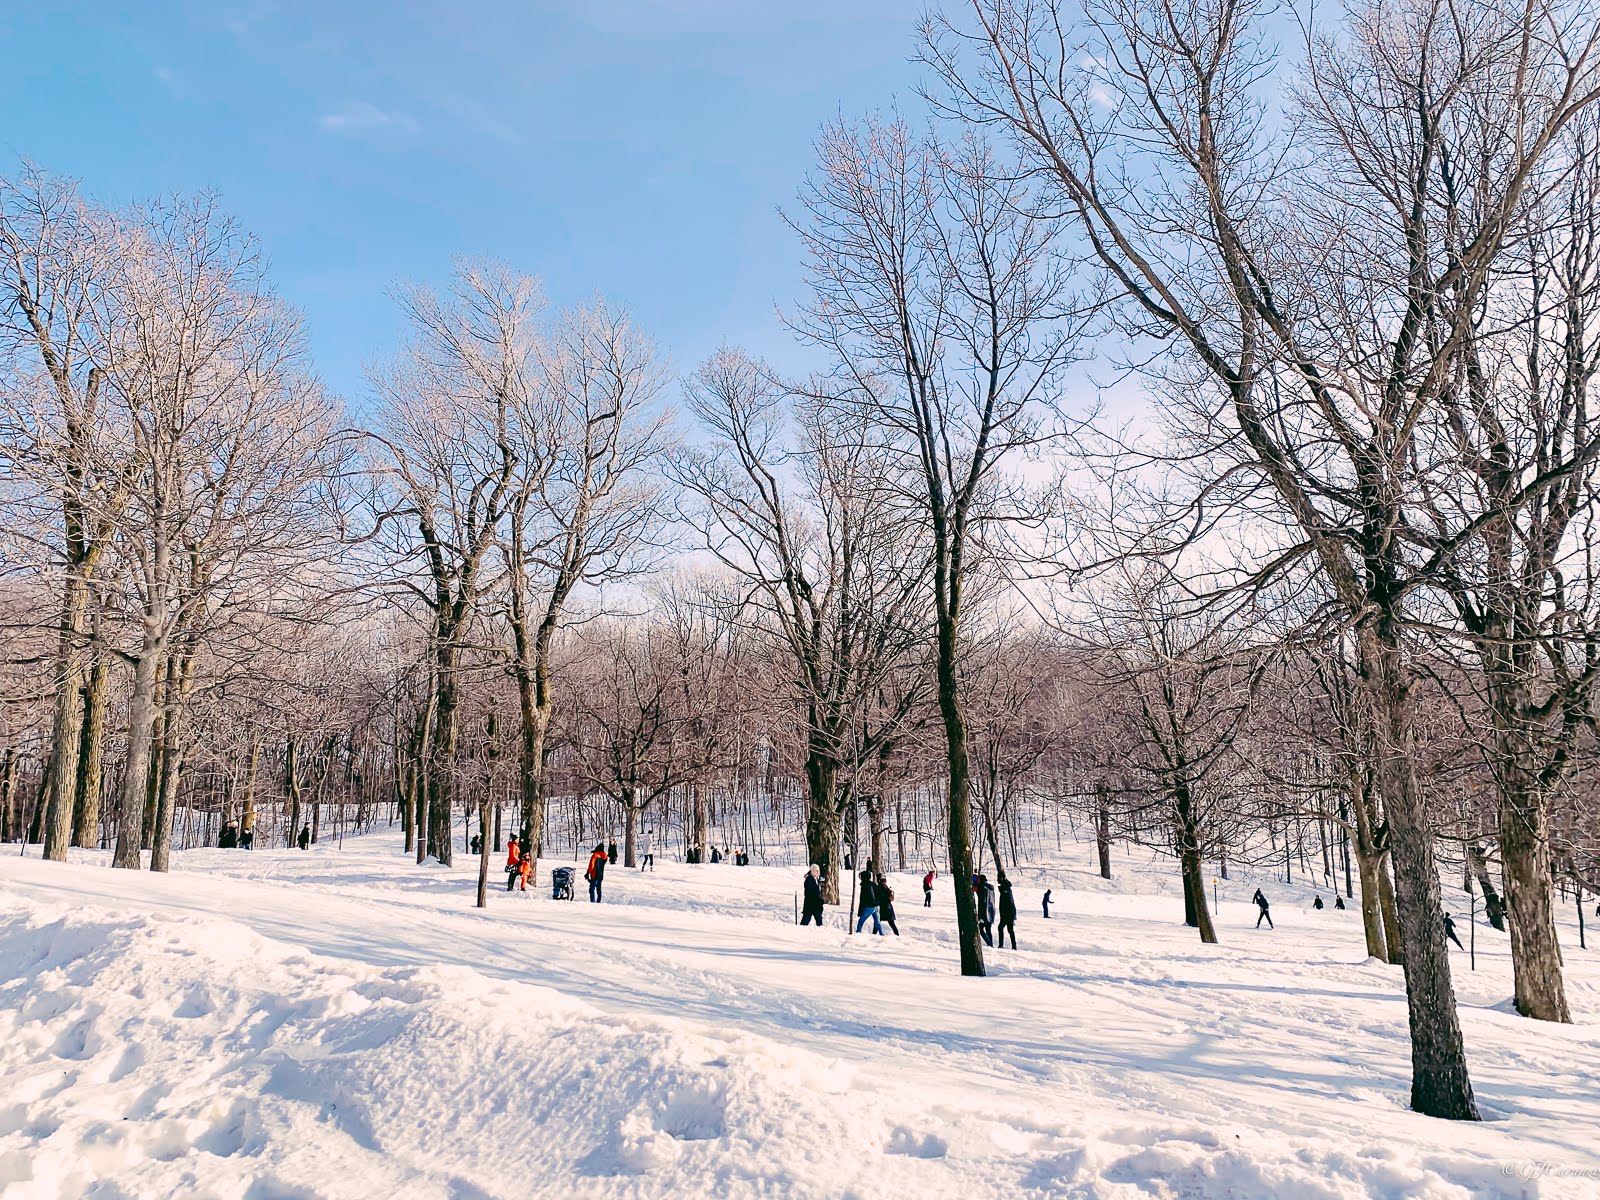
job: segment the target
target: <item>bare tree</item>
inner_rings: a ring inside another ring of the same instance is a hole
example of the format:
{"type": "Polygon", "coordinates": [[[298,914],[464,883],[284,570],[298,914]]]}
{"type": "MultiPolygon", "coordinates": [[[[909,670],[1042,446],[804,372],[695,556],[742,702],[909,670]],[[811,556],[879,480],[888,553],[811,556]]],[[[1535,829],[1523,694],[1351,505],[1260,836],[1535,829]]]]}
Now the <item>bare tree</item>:
{"type": "Polygon", "coordinates": [[[903,499],[914,507],[931,555],[936,692],[946,743],[949,860],[955,892],[962,974],[985,974],[971,875],[969,750],[960,692],[960,647],[971,585],[985,552],[999,542],[998,517],[1020,515],[1016,487],[1001,465],[1044,440],[1039,414],[1073,341],[1060,326],[1065,281],[1050,252],[1050,224],[1026,215],[1023,185],[974,137],[949,148],[915,136],[902,122],[871,120],[856,129],[837,122],[823,131],[818,168],[801,197],[806,219],[795,224],[807,251],[813,299],[797,328],[835,361],[843,407],[890,448],[903,499]]]}

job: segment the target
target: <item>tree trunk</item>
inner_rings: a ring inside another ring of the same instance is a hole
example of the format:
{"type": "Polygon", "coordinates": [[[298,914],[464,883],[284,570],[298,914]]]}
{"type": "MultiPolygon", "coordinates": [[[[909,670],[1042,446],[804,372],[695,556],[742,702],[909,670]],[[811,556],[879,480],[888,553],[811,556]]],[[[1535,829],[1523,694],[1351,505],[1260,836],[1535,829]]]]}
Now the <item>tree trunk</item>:
{"type": "Polygon", "coordinates": [[[1110,804],[1109,789],[1103,784],[1096,787],[1095,833],[1100,876],[1109,881],[1112,877],[1111,869],[1110,804]]]}
{"type": "Polygon", "coordinates": [[[140,854],[144,835],[144,818],[157,706],[157,691],[161,672],[164,668],[164,648],[158,638],[147,635],[134,670],[129,709],[129,728],[123,783],[118,813],[118,834],[112,867],[137,870],[141,864],[140,854]]]}
{"type": "Polygon", "coordinates": [[[1389,933],[1385,919],[1383,855],[1376,847],[1367,769],[1364,764],[1354,764],[1348,770],[1348,786],[1355,803],[1346,805],[1353,810],[1356,832],[1354,849],[1361,882],[1361,909],[1368,956],[1391,963],[1389,933]]]}
{"type": "Polygon", "coordinates": [[[182,709],[191,675],[192,651],[168,657],[164,690],[165,712],[162,727],[162,739],[158,749],[160,766],[155,825],[151,840],[150,870],[164,873],[170,870],[170,857],[175,810],[182,770],[182,709]]]}
{"type": "Polygon", "coordinates": [[[1187,780],[1179,779],[1173,793],[1186,914],[1186,924],[1198,929],[1202,943],[1215,945],[1218,940],[1207,902],[1203,873],[1198,825],[1195,814],[1192,795],[1187,780]]]}
{"type": "Polygon", "coordinates": [[[639,819],[642,810],[639,806],[636,789],[629,787],[622,788],[624,816],[624,866],[630,869],[637,867],[635,848],[639,819]]]}
{"type": "MultiPolygon", "coordinates": [[[[820,883],[825,904],[840,903],[838,850],[841,827],[836,791],[837,777],[834,764],[818,751],[813,738],[813,748],[807,759],[807,817],[806,828],[807,852],[810,863],[820,867],[820,883]]],[[[697,838],[703,821],[699,787],[698,782],[694,786],[697,838]]]]}
{"type": "MultiPolygon", "coordinates": [[[[979,977],[986,974],[977,917],[976,898],[971,886],[972,866],[970,825],[969,764],[965,723],[959,707],[959,685],[957,667],[957,630],[952,608],[938,615],[938,647],[936,681],[939,705],[946,733],[948,777],[948,814],[947,835],[950,869],[954,883],[961,975],[979,977]]],[[[942,576],[947,568],[940,562],[935,573],[942,576]]],[[[937,579],[936,588],[942,589],[949,580],[937,579]]]]}
{"type": "Polygon", "coordinates": [[[1400,647],[1400,633],[1390,613],[1382,615],[1383,630],[1362,630],[1364,680],[1374,709],[1378,773],[1390,835],[1407,992],[1413,1068],[1411,1105],[1419,1113],[1448,1119],[1473,1120],[1479,1119],[1468,1070],[1442,923],[1443,915],[1431,831],[1415,774],[1414,749],[1414,705],[1400,647]]]}
{"type": "Polygon", "coordinates": [[[1556,933],[1553,905],[1552,867],[1545,805],[1536,795],[1519,804],[1501,798],[1500,843],[1511,944],[1516,1009],[1524,1017],[1570,1024],[1571,1018],[1564,987],[1561,953],[1556,933]]]}
{"type": "Polygon", "coordinates": [[[43,829],[44,859],[64,862],[70,842],[75,809],[83,713],[84,659],[83,645],[88,605],[88,582],[77,570],[68,570],[58,630],[56,695],[52,719],[52,748],[44,783],[46,797],[43,829]]]}
{"type": "Polygon", "coordinates": [[[1506,932],[1505,915],[1505,903],[1493,884],[1483,846],[1474,843],[1466,849],[1470,876],[1475,879],[1484,900],[1486,917],[1493,928],[1500,932],[1506,932]]]}
{"type": "Polygon", "coordinates": [[[109,694],[110,674],[109,662],[102,658],[96,660],[90,672],[88,683],[83,692],[84,706],[75,797],[73,845],[83,848],[93,848],[98,844],[105,741],[105,720],[109,694]]]}

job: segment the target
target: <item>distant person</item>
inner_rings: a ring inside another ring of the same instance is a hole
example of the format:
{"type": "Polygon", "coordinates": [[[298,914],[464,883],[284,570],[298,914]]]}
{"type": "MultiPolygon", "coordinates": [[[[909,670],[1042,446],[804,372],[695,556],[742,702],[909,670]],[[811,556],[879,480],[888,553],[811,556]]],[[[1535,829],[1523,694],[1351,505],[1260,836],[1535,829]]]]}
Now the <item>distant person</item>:
{"type": "Polygon", "coordinates": [[[506,879],[506,891],[512,891],[519,877],[521,861],[520,844],[517,835],[513,834],[508,838],[507,857],[505,865],[506,879]]]}
{"type": "Polygon", "coordinates": [[[653,844],[653,832],[647,829],[640,842],[640,872],[644,871],[647,867],[653,872],[654,867],[653,844]]]}
{"type": "Polygon", "coordinates": [[[309,822],[303,825],[297,840],[298,847],[302,850],[307,850],[309,846],[311,838],[311,832],[309,822]]]}
{"type": "Polygon", "coordinates": [[[1256,928],[1258,929],[1263,919],[1268,923],[1269,929],[1275,928],[1269,909],[1269,903],[1262,892],[1258,887],[1251,900],[1260,908],[1256,928]]]}
{"type": "Polygon", "coordinates": [[[482,838],[481,834],[474,834],[470,841],[470,853],[475,856],[482,854],[482,838]]]}
{"type": "Polygon", "coordinates": [[[220,832],[218,843],[218,848],[236,848],[238,844],[238,831],[231,821],[224,824],[220,832]]]}
{"type": "Polygon", "coordinates": [[[1323,901],[1319,895],[1314,898],[1313,906],[1314,910],[1323,910],[1325,906],[1323,901]]]}
{"type": "Polygon", "coordinates": [[[1008,877],[1002,873],[999,877],[998,932],[998,946],[1004,948],[1005,936],[1009,930],[1013,950],[1017,949],[1015,927],[1017,911],[1012,885],[1008,877]]]}
{"type": "Polygon", "coordinates": [[[1458,949],[1465,949],[1456,932],[1454,922],[1452,917],[1448,912],[1443,915],[1443,929],[1446,937],[1457,946],[1458,949]]]}
{"type": "Polygon", "coordinates": [[[924,897],[924,908],[932,907],[933,885],[936,871],[930,870],[923,878],[922,884],[924,897]]]}
{"type": "Polygon", "coordinates": [[[613,838],[608,845],[606,851],[609,863],[613,865],[618,861],[618,847],[616,842],[613,838]]]}
{"type": "Polygon", "coordinates": [[[873,933],[882,936],[883,932],[880,920],[880,911],[878,891],[870,861],[868,867],[860,872],[858,919],[855,932],[860,933],[866,921],[870,918],[873,924],[873,933]]]}
{"type": "Polygon", "coordinates": [[[246,827],[239,833],[239,848],[249,850],[253,850],[253,844],[254,834],[252,828],[246,827]]]}
{"type": "Polygon", "coordinates": [[[710,856],[710,863],[717,864],[721,862],[723,857],[720,849],[713,844],[710,856]]]}
{"type": "Polygon", "coordinates": [[[894,894],[883,874],[879,873],[876,877],[876,883],[879,902],[879,914],[882,921],[887,924],[897,937],[900,936],[898,931],[893,903],[894,899],[894,894]]]}
{"type": "Polygon", "coordinates": [[[848,843],[844,845],[843,856],[843,865],[845,870],[849,871],[853,870],[853,857],[852,848],[848,843]]]}
{"type": "Polygon", "coordinates": [[[803,915],[800,923],[803,927],[814,920],[819,929],[823,924],[823,898],[820,880],[821,865],[812,864],[803,881],[804,894],[803,903],[803,915]]]}
{"type": "Polygon", "coordinates": [[[585,877],[589,884],[589,898],[591,902],[600,903],[602,899],[602,884],[604,872],[608,861],[607,849],[604,844],[597,843],[589,862],[585,877]]]}
{"type": "Polygon", "coordinates": [[[980,874],[978,895],[979,907],[980,933],[986,945],[994,946],[993,932],[997,914],[996,894],[994,886],[990,884],[985,875],[980,874]]]}
{"type": "Polygon", "coordinates": [[[533,853],[529,852],[522,855],[518,868],[519,890],[526,892],[530,884],[535,882],[533,878],[533,873],[535,862],[535,857],[533,853]]]}
{"type": "Polygon", "coordinates": [[[1336,894],[1334,906],[1336,910],[1344,911],[1346,907],[1342,896],[1336,894]]]}
{"type": "Polygon", "coordinates": [[[1050,908],[1052,893],[1051,889],[1046,889],[1042,897],[1043,915],[1044,919],[1050,919],[1050,908]]]}

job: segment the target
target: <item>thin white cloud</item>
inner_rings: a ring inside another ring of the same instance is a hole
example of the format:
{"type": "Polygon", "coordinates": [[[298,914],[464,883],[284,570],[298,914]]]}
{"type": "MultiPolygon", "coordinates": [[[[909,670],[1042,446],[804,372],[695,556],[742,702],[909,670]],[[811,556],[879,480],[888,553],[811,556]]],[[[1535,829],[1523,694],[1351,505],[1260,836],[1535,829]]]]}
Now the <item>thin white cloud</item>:
{"type": "Polygon", "coordinates": [[[352,100],[344,103],[337,108],[323,114],[318,119],[318,124],[325,130],[332,133],[351,136],[407,136],[417,133],[420,127],[414,118],[399,110],[386,110],[364,100],[352,100]]]}

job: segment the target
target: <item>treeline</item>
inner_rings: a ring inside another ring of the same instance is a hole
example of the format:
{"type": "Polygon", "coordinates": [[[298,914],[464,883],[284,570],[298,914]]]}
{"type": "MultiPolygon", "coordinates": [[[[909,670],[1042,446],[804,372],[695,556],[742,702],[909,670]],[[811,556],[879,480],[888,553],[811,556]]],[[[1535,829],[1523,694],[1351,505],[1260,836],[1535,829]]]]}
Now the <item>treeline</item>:
{"type": "MultiPolygon", "coordinates": [[[[254,243],[206,198],[114,210],[27,166],[0,184],[5,542],[4,826],[61,860],[70,844],[110,846],[115,866],[156,868],[230,818],[277,840],[399,819],[417,859],[446,862],[480,830],[478,904],[506,821],[539,851],[605,830],[632,842],[655,815],[689,847],[793,827],[836,900],[843,852],[937,863],[962,880],[982,861],[1016,862],[1051,821],[1171,848],[1182,872],[1186,919],[1212,941],[1205,871],[1248,860],[1354,876],[1370,954],[1404,967],[1418,1111],[1477,1117],[1441,930],[1440,865],[1472,877],[1509,933],[1520,1014],[1569,1021],[1555,917],[1557,888],[1596,884],[1597,435],[1589,389],[1600,359],[1600,83],[1595,16],[1573,5],[1356,4],[1281,52],[1268,8],[1168,0],[1133,8],[975,0],[921,30],[929,122],[893,115],[830,123],[788,220],[805,258],[807,293],[787,317],[812,371],[791,377],[732,347],[680,380],[629,317],[603,302],[553,309],[533,277],[494,263],[460,263],[443,289],[399,288],[405,348],[372,371],[360,408],[343,414],[308,369],[299,318],[273,294],[254,243]]],[[[955,888],[961,970],[985,972],[972,893],[955,888]]]]}

